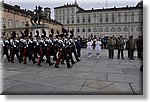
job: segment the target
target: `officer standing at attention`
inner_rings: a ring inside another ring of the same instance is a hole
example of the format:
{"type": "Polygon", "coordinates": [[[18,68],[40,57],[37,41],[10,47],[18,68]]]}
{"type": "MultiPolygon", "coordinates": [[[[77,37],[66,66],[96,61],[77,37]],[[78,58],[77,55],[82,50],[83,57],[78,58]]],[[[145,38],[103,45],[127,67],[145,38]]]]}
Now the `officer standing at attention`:
{"type": "Polygon", "coordinates": [[[115,41],[113,37],[111,35],[110,37],[107,44],[108,48],[109,56],[110,59],[113,59],[114,55],[114,50],[116,42],[115,41]]]}
{"type": "Polygon", "coordinates": [[[118,52],[118,59],[120,59],[120,52],[121,54],[122,59],[124,59],[124,55],[123,53],[125,42],[124,44],[123,36],[119,36],[121,37],[118,37],[116,41],[118,52]]]}
{"type": "Polygon", "coordinates": [[[128,52],[129,56],[128,54],[129,58],[129,59],[134,60],[133,56],[134,56],[135,43],[135,39],[134,41],[133,36],[132,34],[129,38],[128,42],[127,40],[127,46],[128,52]]]}

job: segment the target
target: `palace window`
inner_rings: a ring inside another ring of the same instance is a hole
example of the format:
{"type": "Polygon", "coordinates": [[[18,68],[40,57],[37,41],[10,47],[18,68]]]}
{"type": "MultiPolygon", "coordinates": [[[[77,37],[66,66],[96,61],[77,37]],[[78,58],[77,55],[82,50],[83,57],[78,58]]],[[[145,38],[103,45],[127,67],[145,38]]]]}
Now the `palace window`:
{"type": "Polygon", "coordinates": [[[107,28],[106,27],[105,32],[109,32],[109,29],[107,28]]]}
{"type": "Polygon", "coordinates": [[[103,28],[100,28],[99,31],[102,32],[103,32],[103,28]]]}
{"type": "Polygon", "coordinates": [[[74,16],[72,16],[72,23],[74,23],[74,16]]]}
{"type": "Polygon", "coordinates": [[[23,22],[21,22],[21,26],[24,27],[25,25],[25,23],[23,22]]]}
{"type": "Polygon", "coordinates": [[[91,29],[89,27],[88,32],[91,32],[91,29]]]}
{"type": "Polygon", "coordinates": [[[128,30],[128,28],[126,27],[122,30],[125,32],[129,31],[128,30]]]}
{"type": "Polygon", "coordinates": [[[138,21],[142,21],[143,18],[141,17],[143,16],[141,11],[140,10],[138,17],[138,21]]]}
{"type": "Polygon", "coordinates": [[[85,32],[85,31],[84,27],[82,31],[85,32]]]}
{"type": "Polygon", "coordinates": [[[9,28],[13,27],[13,21],[14,20],[10,19],[8,21],[8,27],[11,27],[9,28]]]}
{"type": "Polygon", "coordinates": [[[16,21],[15,23],[15,27],[18,28],[19,26],[19,21],[16,21]]]}
{"type": "Polygon", "coordinates": [[[115,27],[111,28],[111,32],[115,32],[115,28],[113,28],[115,27]]]}
{"type": "Polygon", "coordinates": [[[65,17],[63,15],[63,25],[65,22],[65,17]]]}
{"type": "Polygon", "coordinates": [[[127,22],[127,11],[124,16],[124,21],[127,22]]]}
{"type": "Polygon", "coordinates": [[[141,31],[141,27],[137,27],[137,31],[141,31]]]}
{"type": "Polygon", "coordinates": [[[67,24],[69,24],[69,15],[67,18],[67,24]]]}
{"type": "Polygon", "coordinates": [[[131,15],[131,21],[134,21],[134,12],[132,12],[131,15]]]}
{"type": "Polygon", "coordinates": [[[63,9],[63,14],[65,14],[65,9],[63,9]]]}
{"type": "Polygon", "coordinates": [[[79,14],[77,17],[77,23],[80,23],[79,14]]]}
{"type": "Polygon", "coordinates": [[[93,32],[97,32],[97,29],[95,28],[94,27],[93,32]]]}
{"type": "Polygon", "coordinates": [[[67,14],[69,14],[69,9],[67,9],[67,14]]]}
{"type": "Polygon", "coordinates": [[[112,22],[114,22],[114,13],[112,13],[112,22]]]}
{"type": "Polygon", "coordinates": [[[6,19],[4,18],[2,18],[2,24],[6,24],[6,19]]]}
{"type": "Polygon", "coordinates": [[[122,14],[118,13],[118,22],[121,22],[121,15],[122,14]]]}
{"type": "Polygon", "coordinates": [[[119,32],[121,32],[122,30],[119,26],[117,30],[119,32]]]}
{"type": "Polygon", "coordinates": [[[85,15],[83,15],[83,23],[85,23],[85,15]]]}
{"type": "Polygon", "coordinates": [[[92,22],[91,21],[90,15],[88,15],[88,23],[92,22]]]}
{"type": "Polygon", "coordinates": [[[78,27],[77,32],[80,32],[80,29],[78,27]]]}
{"type": "Polygon", "coordinates": [[[96,23],[96,14],[94,14],[94,23],[96,23]]]}
{"type": "Polygon", "coordinates": [[[74,13],[74,9],[72,7],[72,13],[74,13]]]}
{"type": "Polygon", "coordinates": [[[100,22],[103,22],[102,15],[101,13],[100,16],[100,22]]]}
{"type": "Polygon", "coordinates": [[[106,14],[106,22],[108,22],[108,14],[106,14]]]}

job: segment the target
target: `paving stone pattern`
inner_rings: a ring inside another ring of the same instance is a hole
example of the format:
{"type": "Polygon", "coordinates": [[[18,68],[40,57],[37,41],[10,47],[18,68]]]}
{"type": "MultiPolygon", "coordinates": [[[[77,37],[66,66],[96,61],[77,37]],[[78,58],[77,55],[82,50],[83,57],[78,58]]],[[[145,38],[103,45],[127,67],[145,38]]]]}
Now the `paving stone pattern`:
{"type": "Polygon", "coordinates": [[[142,62],[140,59],[136,58],[136,51],[135,54],[135,60],[129,60],[127,57],[127,51],[124,51],[125,57],[125,59],[117,59],[117,51],[115,51],[115,58],[113,59],[108,59],[108,51],[106,50],[102,50],[101,52],[101,56],[98,60],[95,56],[95,54],[90,58],[88,58],[85,49],[82,49],[82,54],[81,61],[77,63],[75,63],[73,67],[69,69],[67,69],[66,65],[60,65],[61,68],[56,68],[53,66],[49,66],[44,62],[43,61],[42,66],[38,66],[33,64],[27,60],[27,64],[18,63],[17,59],[15,59],[15,63],[8,63],[5,56],[2,62],[3,66],[0,70],[2,74],[1,79],[3,83],[3,90],[2,94],[88,94],[111,95],[142,95],[143,93],[143,87],[142,89],[143,83],[142,79],[143,77],[143,73],[139,70],[142,62]]]}

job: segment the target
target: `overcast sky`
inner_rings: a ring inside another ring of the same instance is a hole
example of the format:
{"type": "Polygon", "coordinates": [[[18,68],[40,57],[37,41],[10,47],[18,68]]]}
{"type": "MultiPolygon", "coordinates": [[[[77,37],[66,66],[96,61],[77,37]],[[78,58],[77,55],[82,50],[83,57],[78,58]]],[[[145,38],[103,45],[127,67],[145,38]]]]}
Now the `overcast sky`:
{"type": "MultiPolygon", "coordinates": [[[[52,15],[52,19],[53,17],[54,9],[52,8],[56,7],[61,6],[68,3],[69,4],[73,3],[76,1],[74,0],[21,0],[23,1],[19,0],[3,0],[6,3],[13,5],[19,5],[22,9],[26,8],[24,9],[34,10],[36,5],[41,5],[43,7],[50,7],[51,9],[52,15]]],[[[107,7],[114,7],[114,6],[119,7],[130,5],[128,6],[134,6],[140,1],[142,0],[139,0],[76,0],[79,6],[83,8],[84,9],[99,8],[101,8],[106,7],[106,1],[107,1],[107,7]]],[[[0,0],[1,2],[2,0],[0,0]]]]}

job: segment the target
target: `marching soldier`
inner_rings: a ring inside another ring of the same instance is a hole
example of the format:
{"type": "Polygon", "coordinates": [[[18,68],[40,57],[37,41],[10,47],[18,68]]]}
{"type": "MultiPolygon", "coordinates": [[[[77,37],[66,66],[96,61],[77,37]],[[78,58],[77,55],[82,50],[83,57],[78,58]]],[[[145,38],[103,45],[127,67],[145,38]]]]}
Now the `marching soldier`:
{"type": "Polygon", "coordinates": [[[82,56],[81,55],[82,42],[82,39],[80,37],[79,35],[75,41],[77,52],[78,57],[82,56]]]}
{"type": "Polygon", "coordinates": [[[38,40],[38,36],[35,36],[35,38],[32,42],[31,49],[32,47],[32,60],[34,65],[37,61],[36,60],[36,58],[38,58],[37,54],[38,54],[39,45],[38,40]]]}
{"type": "Polygon", "coordinates": [[[14,63],[14,59],[15,53],[20,64],[21,62],[18,49],[19,42],[16,37],[12,37],[12,39],[10,41],[10,47],[11,45],[10,51],[11,59],[11,63],[14,63]]]}
{"type": "Polygon", "coordinates": [[[0,59],[3,59],[3,57],[5,54],[9,63],[10,61],[10,57],[8,53],[9,48],[10,44],[8,40],[7,40],[5,36],[4,35],[3,40],[2,53],[2,57],[1,55],[2,58],[0,59]]]}
{"type": "Polygon", "coordinates": [[[75,57],[77,62],[81,61],[80,60],[78,57],[76,50],[76,48],[75,43],[73,37],[75,36],[73,35],[74,34],[70,35],[70,41],[72,48],[71,46],[71,50],[75,57]]]}
{"type": "Polygon", "coordinates": [[[42,42],[44,42],[42,38],[41,40],[39,40],[38,44],[39,48],[38,59],[37,65],[40,66],[41,66],[41,63],[43,55],[43,51],[44,43],[42,42]]]}
{"type": "Polygon", "coordinates": [[[66,50],[64,46],[65,46],[62,38],[63,36],[63,34],[61,34],[60,37],[61,37],[58,42],[59,50],[58,58],[55,65],[56,68],[60,68],[59,65],[60,61],[64,56],[64,60],[65,59],[67,64],[67,68],[73,67],[71,65],[70,67],[69,59],[67,55],[66,50]]]}
{"type": "MultiPolygon", "coordinates": [[[[69,58],[71,61],[72,65],[76,63],[73,59],[72,54],[72,46],[71,41],[70,43],[68,36],[67,38],[68,35],[66,33],[64,41],[65,45],[65,49],[67,54],[68,54],[69,58]]],[[[63,60],[62,63],[60,64],[63,64],[63,60]]]]}
{"type": "Polygon", "coordinates": [[[54,55],[53,60],[56,61],[57,61],[57,53],[59,49],[58,48],[58,39],[59,41],[58,36],[60,35],[56,35],[54,40],[53,41],[53,50],[54,48],[53,53],[53,57],[54,55]]]}
{"type": "Polygon", "coordinates": [[[45,41],[44,42],[43,55],[44,56],[45,55],[47,60],[46,61],[49,65],[50,66],[54,64],[50,61],[51,49],[53,44],[52,43],[51,39],[46,39],[46,36],[44,39],[45,41]]]}

